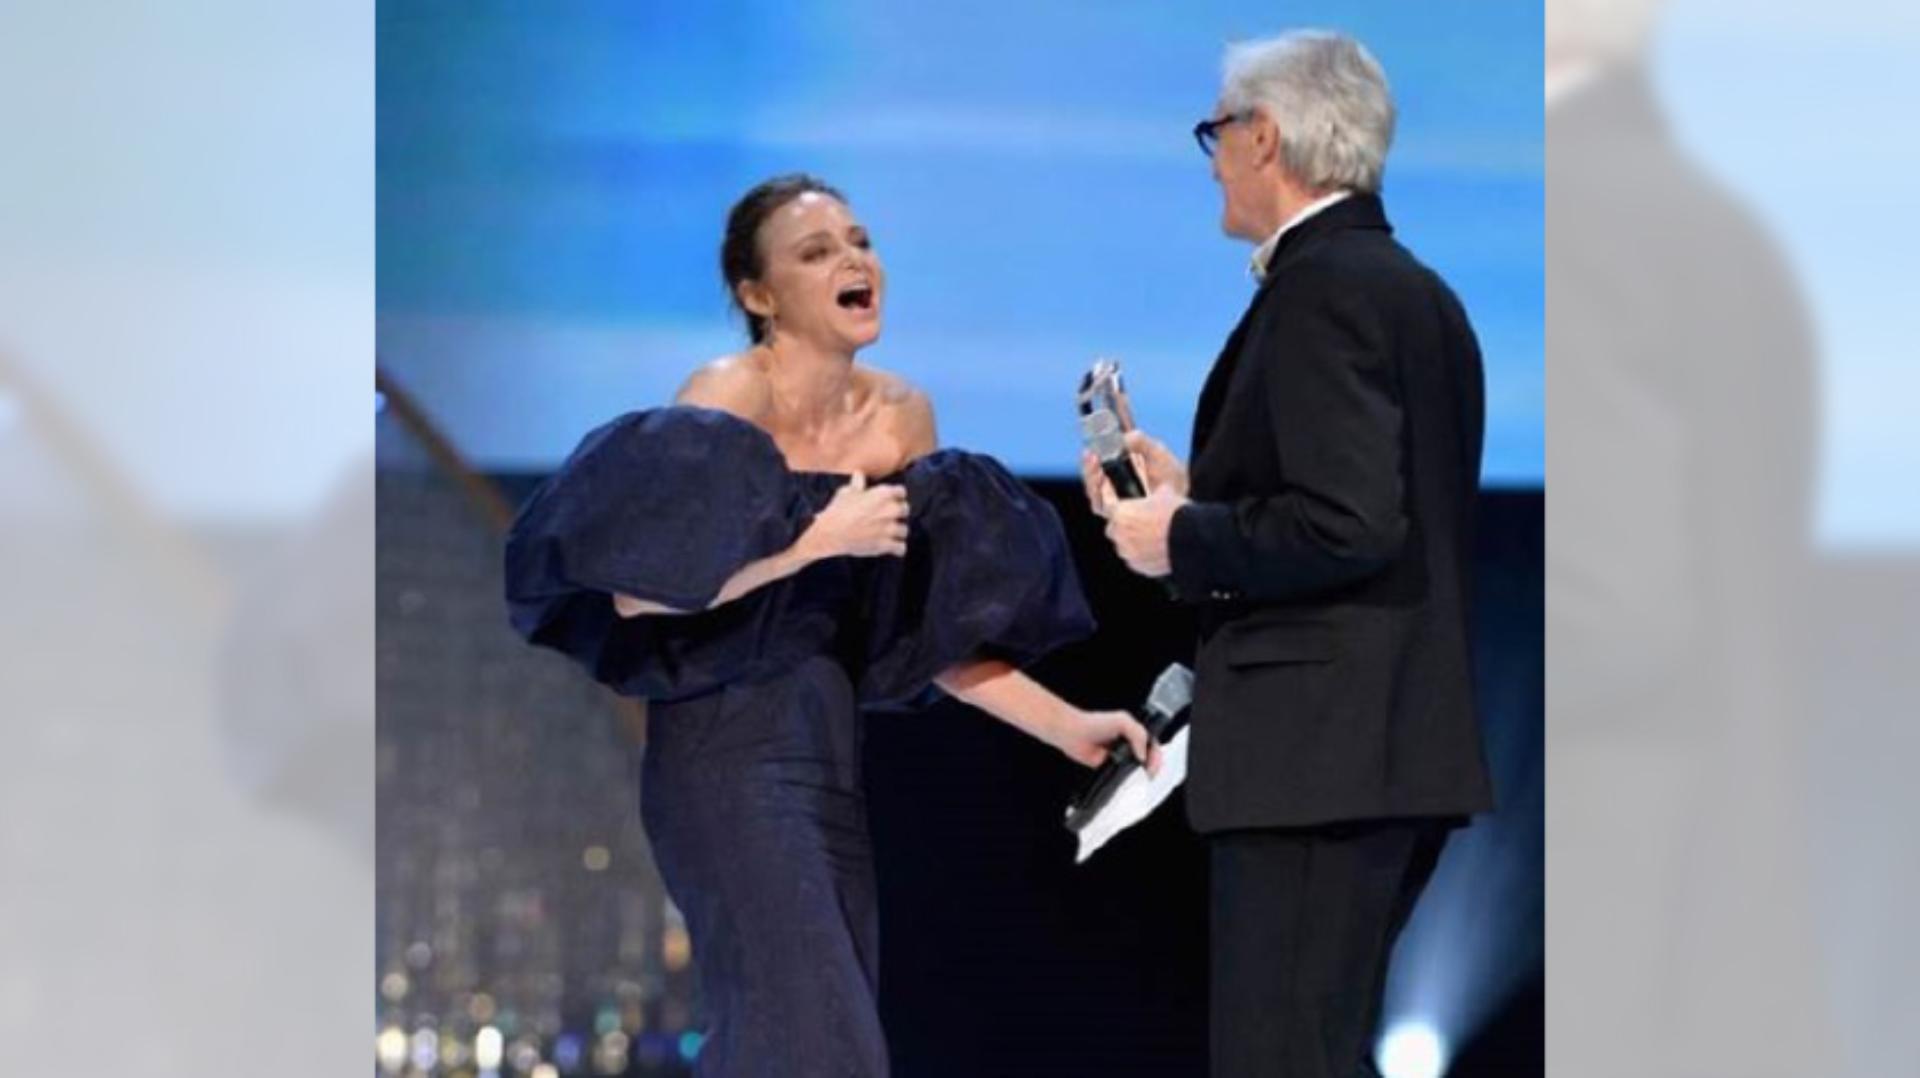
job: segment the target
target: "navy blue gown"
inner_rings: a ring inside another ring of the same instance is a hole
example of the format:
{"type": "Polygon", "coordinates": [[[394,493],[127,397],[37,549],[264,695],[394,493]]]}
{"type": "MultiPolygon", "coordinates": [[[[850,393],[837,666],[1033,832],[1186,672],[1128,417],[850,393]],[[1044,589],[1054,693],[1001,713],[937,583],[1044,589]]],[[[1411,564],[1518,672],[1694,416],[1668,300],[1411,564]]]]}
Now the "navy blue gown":
{"type": "Polygon", "coordinates": [[[668,890],[687,920],[709,1025],[698,1066],[704,1075],[884,1076],[889,1063],[877,1005],[878,915],[861,771],[862,710],[900,710],[930,701],[932,678],[958,660],[995,657],[1021,666],[1093,629],[1056,514],[991,458],[956,450],[935,451],[880,482],[904,483],[911,503],[907,557],[832,558],[712,610],[703,610],[735,570],[789,546],[847,477],[790,470],[767,432],[727,413],[690,406],[628,414],[594,431],[522,509],[506,545],[506,583],[512,624],[527,640],[565,652],[614,690],[651,701],[641,788],[642,817],[668,890]],[[619,619],[612,608],[613,591],[701,613],[619,619]]]}

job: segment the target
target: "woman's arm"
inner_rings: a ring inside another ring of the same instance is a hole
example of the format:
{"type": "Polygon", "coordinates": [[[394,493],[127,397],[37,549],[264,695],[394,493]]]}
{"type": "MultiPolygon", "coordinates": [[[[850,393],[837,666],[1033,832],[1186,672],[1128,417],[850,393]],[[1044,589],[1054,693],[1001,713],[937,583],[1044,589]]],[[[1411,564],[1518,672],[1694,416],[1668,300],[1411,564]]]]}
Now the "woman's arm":
{"type": "MultiPolygon", "coordinates": [[[[1137,758],[1146,760],[1150,773],[1158,773],[1160,751],[1145,728],[1126,711],[1090,712],[1070,704],[1010,664],[996,660],[974,660],[953,665],[934,680],[942,690],[1056,748],[1081,765],[1095,768],[1105,761],[1112,744],[1124,737],[1132,746],[1137,758]]],[[[901,404],[897,431],[912,458],[931,452],[937,447],[936,423],[930,399],[924,393],[895,378],[901,404]]]]}
{"type": "Polygon", "coordinates": [[[1095,768],[1105,760],[1112,743],[1123,738],[1130,743],[1137,758],[1147,760],[1150,773],[1158,772],[1159,750],[1144,726],[1123,710],[1090,712],[1070,704],[1011,665],[997,660],[975,660],[957,664],[936,678],[936,684],[952,696],[991,715],[1056,748],[1081,765],[1095,768]]]}
{"type": "MultiPolygon", "coordinates": [[[[736,600],[763,586],[798,573],[812,562],[838,556],[868,557],[904,554],[908,508],[904,488],[893,484],[867,488],[865,477],[857,474],[842,487],[790,547],[778,553],[746,564],[727,579],[705,610],[736,600]]],[[[755,424],[772,402],[765,377],[738,357],[725,357],[696,370],[676,394],[675,403],[722,410],[755,424]]],[[[616,592],[611,598],[618,617],[629,618],[645,615],[681,615],[695,612],[616,592]]]]}
{"type": "MultiPolygon", "coordinates": [[[[794,574],[816,561],[839,556],[869,557],[905,555],[909,509],[905,488],[891,483],[869,488],[863,475],[857,473],[842,485],[791,546],[780,552],[748,563],[728,578],[705,609],[711,609],[741,597],[762,586],[794,574]]],[[[652,614],[684,614],[693,612],[628,595],[615,593],[612,600],[616,613],[623,618],[652,614]]]]}
{"type": "MultiPolygon", "coordinates": [[[[711,609],[739,598],[762,586],[795,574],[820,557],[809,549],[808,532],[804,534],[784,551],[749,563],[729,577],[706,609],[711,609]]],[[[676,615],[696,612],[618,593],[612,597],[617,616],[628,618],[645,615],[676,615]]]]}

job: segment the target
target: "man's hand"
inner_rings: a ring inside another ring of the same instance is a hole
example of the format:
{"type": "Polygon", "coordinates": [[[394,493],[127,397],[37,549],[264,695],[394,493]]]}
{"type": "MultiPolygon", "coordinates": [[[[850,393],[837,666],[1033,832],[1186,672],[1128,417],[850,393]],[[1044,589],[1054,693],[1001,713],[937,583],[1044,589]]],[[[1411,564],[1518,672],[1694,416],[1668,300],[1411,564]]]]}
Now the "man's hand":
{"type": "Polygon", "coordinates": [[[1083,449],[1081,456],[1081,478],[1090,509],[1096,515],[1104,519],[1108,517],[1109,508],[1115,498],[1111,483],[1106,478],[1095,455],[1089,450],[1083,449]]]}
{"type": "Polygon", "coordinates": [[[1170,487],[1184,499],[1190,492],[1189,477],[1185,466],[1163,443],[1136,429],[1125,434],[1125,444],[1133,455],[1145,485],[1150,491],[1161,486],[1170,487]]]}
{"type": "MultiPolygon", "coordinates": [[[[1136,470],[1149,490],[1163,485],[1171,487],[1184,497],[1189,491],[1189,479],[1185,467],[1164,444],[1138,430],[1125,434],[1125,441],[1136,470]]],[[[1112,504],[1118,500],[1097,459],[1090,451],[1083,450],[1081,457],[1081,475],[1084,490],[1091,510],[1103,519],[1109,518],[1112,504]]]]}
{"type": "Polygon", "coordinates": [[[1124,562],[1136,573],[1153,578],[1164,577],[1172,572],[1168,539],[1173,515],[1189,499],[1170,484],[1154,487],[1148,497],[1114,501],[1109,504],[1107,536],[1124,562]]]}

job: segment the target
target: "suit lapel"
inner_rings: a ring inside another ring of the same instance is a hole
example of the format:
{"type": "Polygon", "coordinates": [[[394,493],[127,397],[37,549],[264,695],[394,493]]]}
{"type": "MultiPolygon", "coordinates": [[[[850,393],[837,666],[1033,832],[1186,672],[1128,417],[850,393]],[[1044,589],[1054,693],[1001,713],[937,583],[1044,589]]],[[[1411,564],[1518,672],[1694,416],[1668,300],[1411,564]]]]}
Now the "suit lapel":
{"type": "Polygon", "coordinates": [[[1218,355],[1203,386],[1196,410],[1188,459],[1190,463],[1198,459],[1213,429],[1221,408],[1255,310],[1265,289],[1264,283],[1252,299],[1218,355]]]}
{"type": "Polygon", "coordinates": [[[1367,228],[1391,231],[1378,195],[1356,194],[1326,208],[1288,231],[1272,256],[1266,274],[1208,374],[1197,405],[1188,460],[1190,467],[1197,461],[1214,429],[1255,312],[1290,264],[1312,247],[1312,238],[1348,228],[1367,228]]]}

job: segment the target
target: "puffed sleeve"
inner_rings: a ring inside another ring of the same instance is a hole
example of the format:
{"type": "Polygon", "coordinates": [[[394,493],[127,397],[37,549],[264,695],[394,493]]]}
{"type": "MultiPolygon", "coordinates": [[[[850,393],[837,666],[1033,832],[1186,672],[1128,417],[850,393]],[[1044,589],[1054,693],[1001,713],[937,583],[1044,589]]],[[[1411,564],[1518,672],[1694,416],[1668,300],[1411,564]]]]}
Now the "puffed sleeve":
{"type": "Polygon", "coordinates": [[[1059,519],[1053,508],[988,456],[944,449],[915,461],[898,480],[906,485],[911,507],[907,557],[875,560],[866,581],[865,662],[857,687],[863,704],[876,708],[921,704],[934,677],[957,662],[973,658],[995,658],[1023,667],[1058,647],[1090,635],[1094,627],[1059,519]]]}
{"type": "MultiPolygon", "coordinates": [[[[527,641],[564,652],[618,692],[659,699],[691,695],[780,666],[833,637],[836,618],[821,587],[797,593],[792,577],[712,610],[705,609],[729,577],[744,565],[787,548],[811,520],[821,499],[788,470],[772,439],[755,426],[729,414],[700,408],[674,407],[624,415],[588,434],[560,469],[537,489],[518,514],[505,545],[505,580],[510,622],[527,641]],[[615,592],[695,613],[619,618],[611,602],[615,592]]],[[[814,577],[831,576],[836,567],[819,565],[814,577]]]]}

